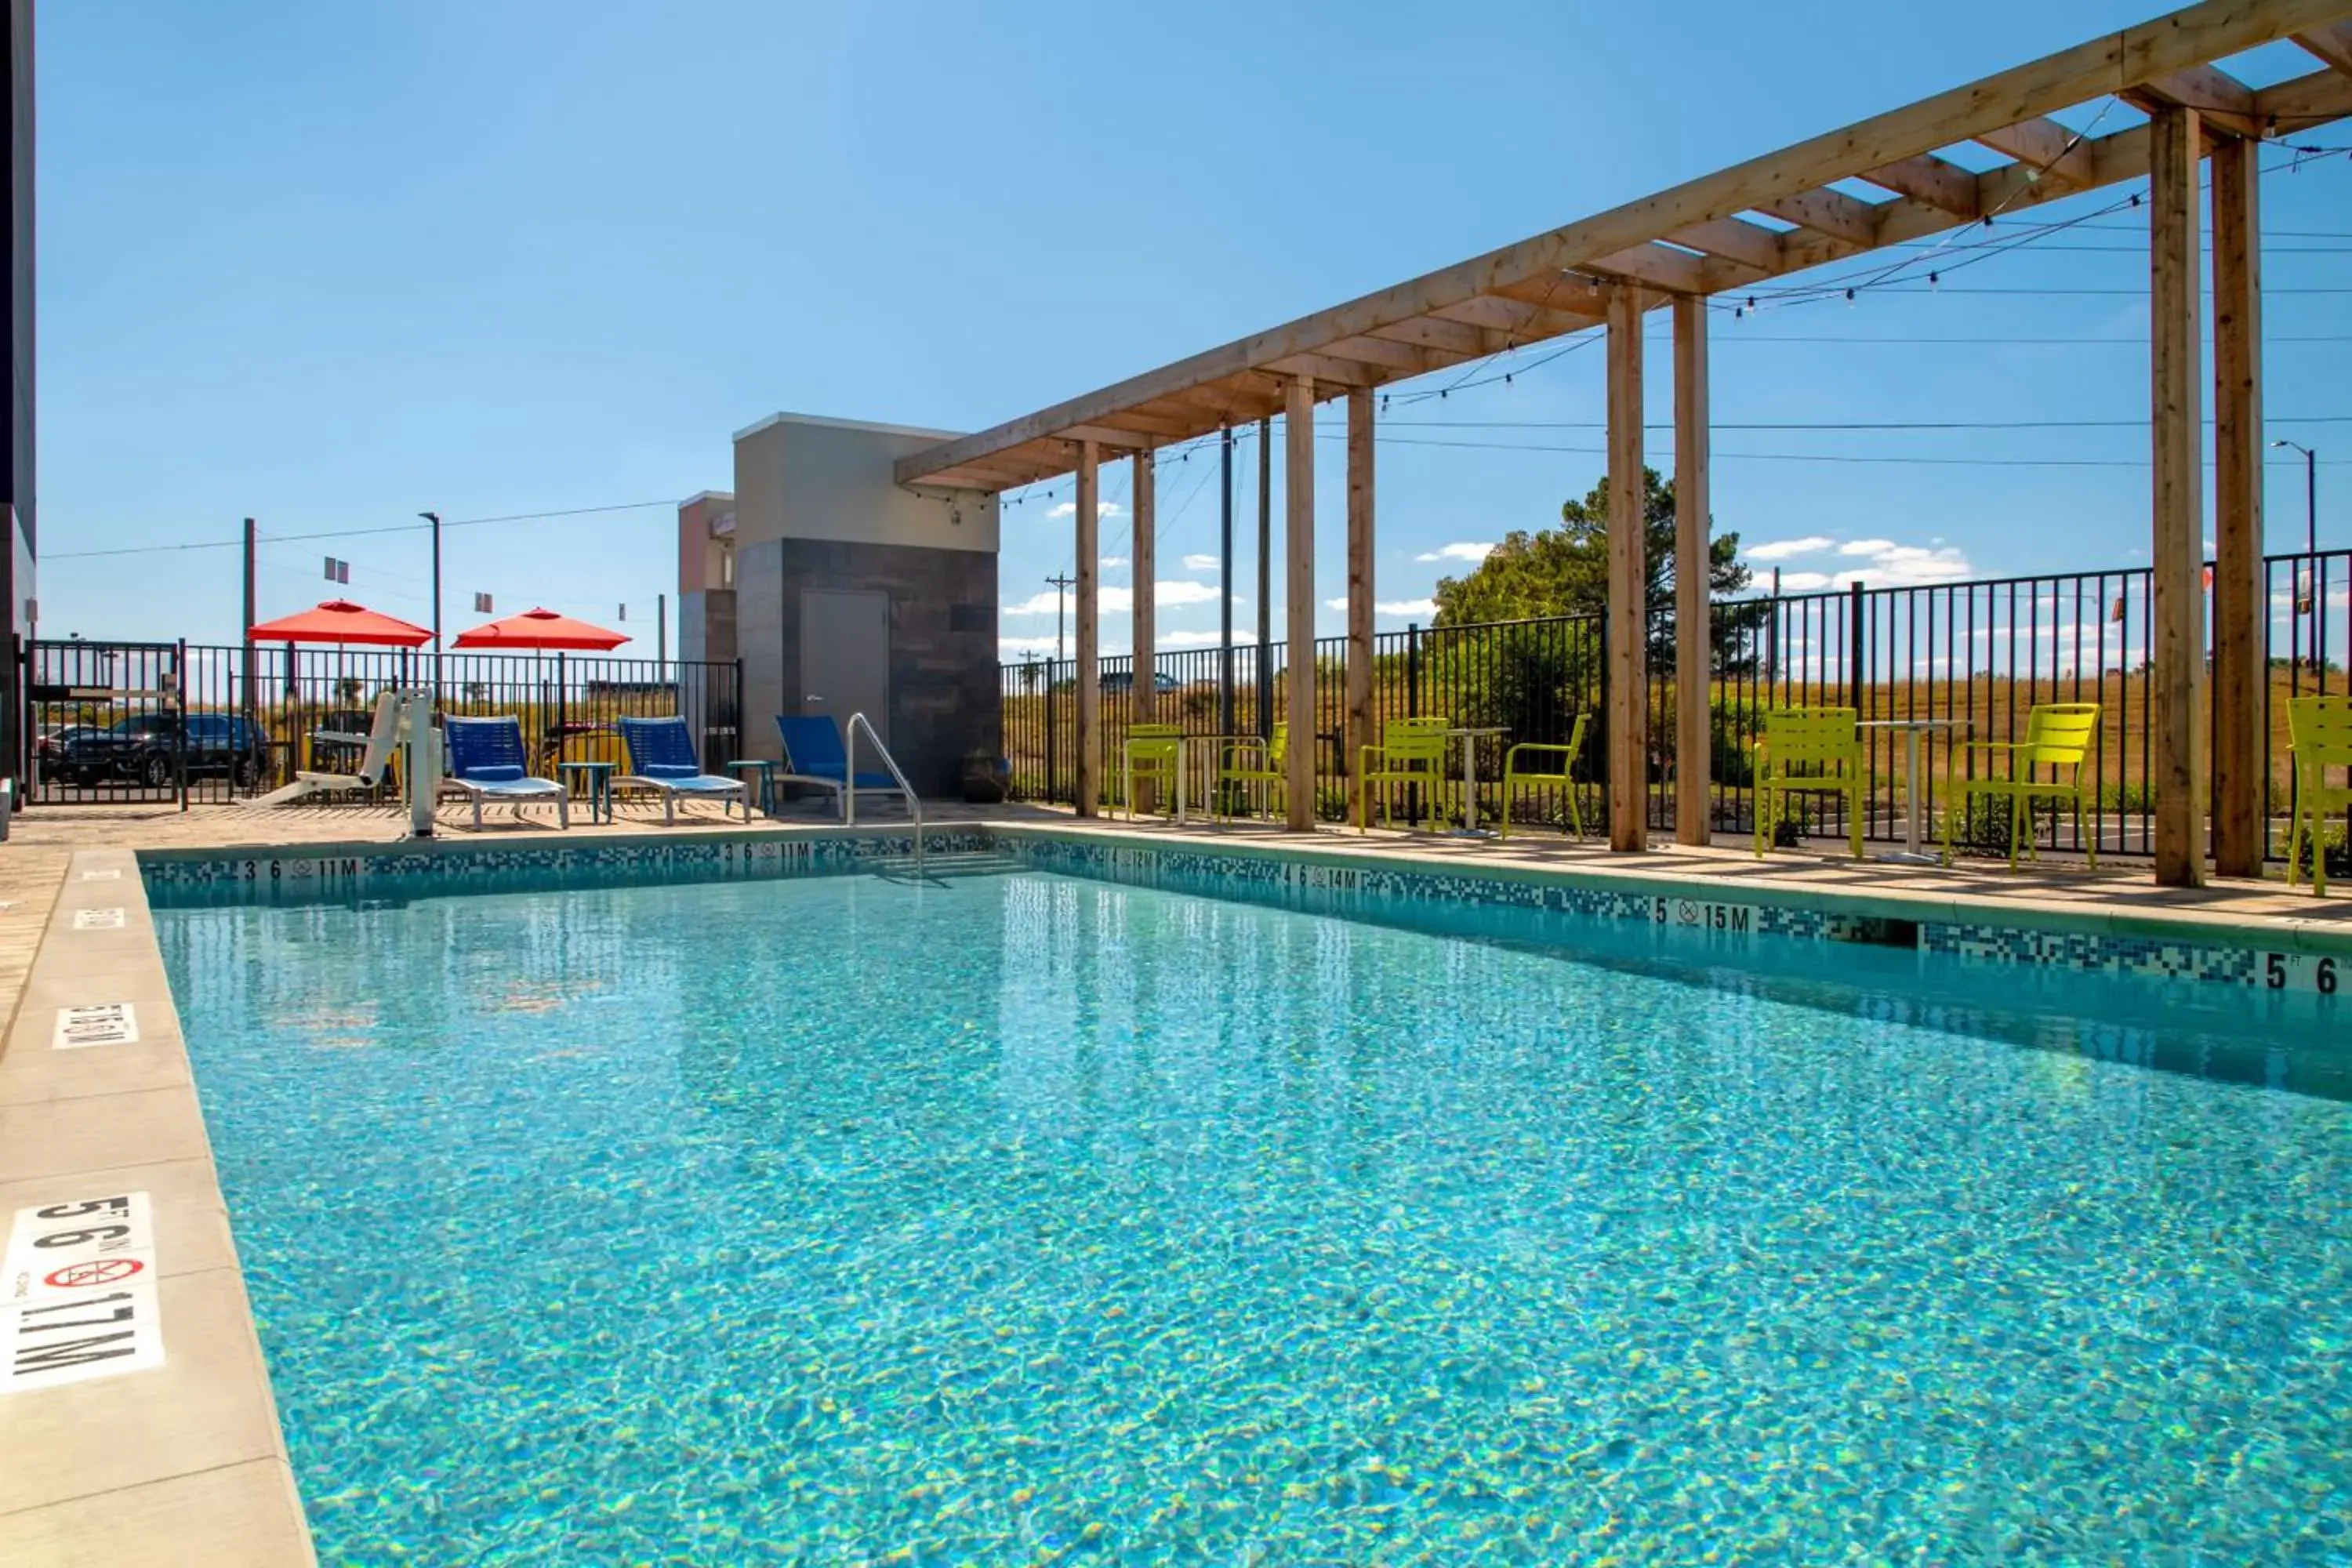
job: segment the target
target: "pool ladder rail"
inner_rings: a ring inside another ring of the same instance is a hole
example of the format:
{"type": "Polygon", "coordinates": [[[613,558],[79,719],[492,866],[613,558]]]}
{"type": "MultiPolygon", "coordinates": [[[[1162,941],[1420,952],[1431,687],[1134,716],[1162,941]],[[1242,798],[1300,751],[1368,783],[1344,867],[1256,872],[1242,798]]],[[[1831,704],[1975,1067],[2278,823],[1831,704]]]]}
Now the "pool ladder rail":
{"type": "Polygon", "coordinates": [[[856,756],[858,735],[862,729],[898,788],[912,825],[912,872],[919,880],[924,874],[924,826],[920,799],[862,710],[852,714],[845,729],[844,820],[846,826],[855,826],[857,795],[856,756]]]}

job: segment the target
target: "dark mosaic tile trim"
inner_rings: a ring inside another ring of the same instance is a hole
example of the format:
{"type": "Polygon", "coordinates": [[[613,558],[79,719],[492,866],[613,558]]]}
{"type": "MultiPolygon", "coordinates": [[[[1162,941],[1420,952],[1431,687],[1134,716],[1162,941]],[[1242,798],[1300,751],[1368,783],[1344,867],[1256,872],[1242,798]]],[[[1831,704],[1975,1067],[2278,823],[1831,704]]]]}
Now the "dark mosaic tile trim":
{"type": "MultiPolygon", "coordinates": [[[[592,843],[511,847],[470,846],[428,851],[390,848],[362,854],[279,854],[142,859],[142,869],[152,902],[160,907],[437,896],[471,891],[500,892],[845,873],[912,854],[911,835],[901,829],[850,837],[717,837],[685,843],[592,843]]],[[[927,831],[928,854],[982,852],[991,846],[982,830],[927,831]]]]}

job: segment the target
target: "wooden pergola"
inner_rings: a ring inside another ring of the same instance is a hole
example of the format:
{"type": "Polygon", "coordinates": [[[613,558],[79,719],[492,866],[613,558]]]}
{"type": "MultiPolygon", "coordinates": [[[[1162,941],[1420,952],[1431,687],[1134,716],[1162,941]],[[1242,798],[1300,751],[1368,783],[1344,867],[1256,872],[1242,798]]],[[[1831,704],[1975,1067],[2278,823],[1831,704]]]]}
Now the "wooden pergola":
{"type": "MultiPolygon", "coordinates": [[[[1645,847],[1642,316],[1670,309],[1674,338],[1677,689],[1707,689],[1708,298],[2125,181],[2149,181],[2155,854],[2159,883],[2199,884],[2207,864],[2207,640],[2203,626],[2200,159],[2211,163],[2216,516],[2212,694],[2213,862],[2223,874],[2259,875],[2267,805],[2263,755],[2261,296],[2257,158],[2262,142],[2352,115],[2352,0],[2209,0],[910,456],[896,465],[900,484],[998,491],[1076,474],[1078,812],[1094,814],[1101,779],[1097,659],[1098,468],[1106,455],[1134,460],[1134,574],[1153,582],[1152,457],[1156,448],[1280,413],[1286,424],[1287,710],[1314,712],[1313,595],[1313,413],[1318,401],[1348,402],[1348,754],[1371,740],[1374,390],[1381,386],[1595,326],[1606,328],[1610,567],[1608,754],[1612,848],[1645,847]],[[2215,63],[2287,37],[2321,68],[2269,88],[2251,89],[2215,63]],[[2147,116],[2127,129],[2072,131],[2051,117],[2114,97],[2147,116]],[[1978,174],[1937,153],[1970,142],[2009,160],[1978,174]]],[[[1678,750],[1686,787],[1676,790],[1678,840],[1706,842],[1707,707],[1678,703],[1678,750]]],[[[1137,717],[1151,716],[1154,629],[1148,585],[1136,604],[1137,717]]],[[[1312,745],[1289,748],[1288,827],[1313,829],[1312,745]]]]}

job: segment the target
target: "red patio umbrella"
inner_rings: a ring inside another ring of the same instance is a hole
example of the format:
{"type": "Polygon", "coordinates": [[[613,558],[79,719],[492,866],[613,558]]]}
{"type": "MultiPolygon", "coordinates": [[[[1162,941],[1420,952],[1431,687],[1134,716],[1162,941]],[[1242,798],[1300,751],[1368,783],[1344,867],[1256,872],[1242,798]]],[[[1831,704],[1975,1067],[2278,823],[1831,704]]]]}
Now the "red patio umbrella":
{"type": "Polygon", "coordinates": [[[322,603],[315,608],[248,627],[247,637],[252,641],[363,644],[415,647],[432,640],[432,631],[340,598],[322,603]]]}
{"type": "Polygon", "coordinates": [[[543,608],[535,608],[465,631],[454,640],[457,647],[607,651],[631,639],[627,636],[543,608]]]}

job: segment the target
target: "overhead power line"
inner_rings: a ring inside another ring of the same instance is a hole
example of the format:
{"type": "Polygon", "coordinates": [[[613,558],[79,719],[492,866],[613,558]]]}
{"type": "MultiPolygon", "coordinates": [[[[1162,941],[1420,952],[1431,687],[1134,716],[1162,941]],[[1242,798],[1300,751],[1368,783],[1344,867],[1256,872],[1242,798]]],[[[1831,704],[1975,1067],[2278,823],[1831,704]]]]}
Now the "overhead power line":
{"type": "MultiPolygon", "coordinates": [[[[661,508],[675,508],[677,503],[674,499],[444,521],[443,530],[500,523],[547,520],[661,508]]],[[[38,558],[43,562],[146,553],[242,548],[244,541],[240,538],[45,553],[38,558]]],[[[410,523],[377,527],[260,536],[256,543],[268,544],[430,531],[430,523],[410,523]]]]}

